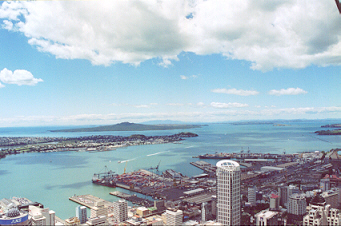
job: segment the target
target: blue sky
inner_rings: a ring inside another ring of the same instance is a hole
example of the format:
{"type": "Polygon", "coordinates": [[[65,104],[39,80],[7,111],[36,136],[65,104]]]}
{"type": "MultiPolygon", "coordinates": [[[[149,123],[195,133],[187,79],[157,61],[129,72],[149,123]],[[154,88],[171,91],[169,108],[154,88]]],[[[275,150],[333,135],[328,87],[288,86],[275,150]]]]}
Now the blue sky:
{"type": "Polygon", "coordinates": [[[253,1],[249,0],[237,1],[151,1],[102,1],[98,5],[96,1],[2,2],[0,9],[0,127],[14,126],[67,125],[94,125],[118,123],[123,121],[140,122],[151,120],[176,120],[192,122],[213,122],[243,120],[341,118],[341,76],[340,72],[341,56],[341,18],[333,1],[253,1]]]}

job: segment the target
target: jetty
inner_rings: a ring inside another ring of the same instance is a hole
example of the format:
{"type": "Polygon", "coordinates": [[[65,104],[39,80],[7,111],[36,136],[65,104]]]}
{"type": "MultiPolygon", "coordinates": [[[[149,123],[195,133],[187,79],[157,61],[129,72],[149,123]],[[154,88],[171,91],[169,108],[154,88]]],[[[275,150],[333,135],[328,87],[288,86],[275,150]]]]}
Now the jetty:
{"type": "Polygon", "coordinates": [[[95,208],[95,204],[99,202],[103,202],[105,207],[108,208],[113,208],[113,203],[100,198],[92,195],[86,194],[88,195],[81,195],[77,196],[75,195],[71,197],[69,197],[69,201],[70,200],[79,204],[87,207],[91,209],[93,209],[95,208]]]}

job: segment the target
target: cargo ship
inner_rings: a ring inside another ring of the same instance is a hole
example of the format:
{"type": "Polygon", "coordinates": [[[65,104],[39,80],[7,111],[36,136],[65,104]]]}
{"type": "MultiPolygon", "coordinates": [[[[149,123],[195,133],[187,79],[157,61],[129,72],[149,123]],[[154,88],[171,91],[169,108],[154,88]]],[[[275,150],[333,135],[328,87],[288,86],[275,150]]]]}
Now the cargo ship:
{"type": "Polygon", "coordinates": [[[116,186],[116,182],[118,174],[110,170],[109,171],[106,165],[103,173],[101,173],[101,172],[93,175],[92,182],[93,183],[104,186],[112,187],[115,188],[116,186]]]}

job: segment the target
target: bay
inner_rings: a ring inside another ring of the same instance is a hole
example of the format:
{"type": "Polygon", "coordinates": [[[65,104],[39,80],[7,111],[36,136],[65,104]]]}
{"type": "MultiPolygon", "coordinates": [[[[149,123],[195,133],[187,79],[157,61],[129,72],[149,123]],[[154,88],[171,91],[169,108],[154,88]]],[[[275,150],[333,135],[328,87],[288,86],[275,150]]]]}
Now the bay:
{"type": "MultiPolygon", "coordinates": [[[[75,137],[93,135],[113,135],[128,136],[134,134],[143,134],[148,136],[159,135],[169,135],[184,131],[198,133],[199,137],[187,138],[179,144],[169,144],[134,146],[103,152],[65,152],[43,153],[30,153],[8,156],[0,161],[0,198],[25,197],[33,201],[38,201],[56,212],[57,216],[64,219],[74,216],[76,204],[68,200],[69,196],[75,195],[91,194],[109,201],[116,201],[116,197],[109,195],[109,192],[123,189],[104,187],[92,184],[91,179],[94,173],[98,173],[106,166],[119,174],[123,173],[125,165],[127,168],[127,172],[154,167],[161,161],[159,170],[173,169],[191,177],[203,172],[188,163],[199,160],[191,157],[202,154],[220,152],[240,152],[242,149],[257,153],[297,153],[307,151],[328,151],[334,148],[341,148],[341,136],[318,136],[314,132],[321,129],[320,126],[327,124],[340,123],[340,120],[307,120],[305,121],[292,121],[284,122],[287,126],[274,126],[270,124],[257,124],[235,125],[224,123],[211,123],[199,128],[183,130],[124,132],[68,133],[54,133],[48,131],[55,129],[76,128],[74,127],[32,127],[0,128],[0,136],[26,136],[75,137]],[[129,160],[126,165],[117,161],[129,160]]],[[[219,160],[206,160],[214,165],[219,160]]]]}

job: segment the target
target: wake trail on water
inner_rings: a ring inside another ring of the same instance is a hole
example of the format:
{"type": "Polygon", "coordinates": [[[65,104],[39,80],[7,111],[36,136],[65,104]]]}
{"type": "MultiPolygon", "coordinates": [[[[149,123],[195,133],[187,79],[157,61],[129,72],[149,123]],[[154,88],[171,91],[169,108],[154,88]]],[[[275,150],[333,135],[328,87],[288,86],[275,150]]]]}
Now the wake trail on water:
{"type": "Polygon", "coordinates": [[[146,154],[147,157],[157,155],[163,153],[168,152],[170,151],[162,151],[164,152],[159,152],[147,155],[146,154]]]}

